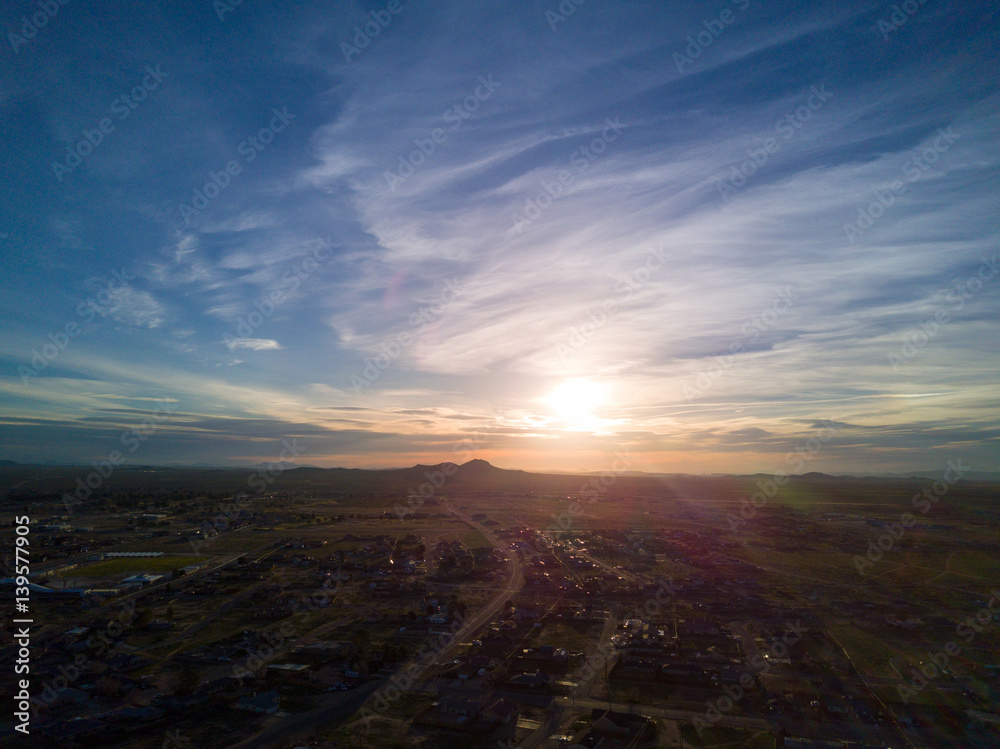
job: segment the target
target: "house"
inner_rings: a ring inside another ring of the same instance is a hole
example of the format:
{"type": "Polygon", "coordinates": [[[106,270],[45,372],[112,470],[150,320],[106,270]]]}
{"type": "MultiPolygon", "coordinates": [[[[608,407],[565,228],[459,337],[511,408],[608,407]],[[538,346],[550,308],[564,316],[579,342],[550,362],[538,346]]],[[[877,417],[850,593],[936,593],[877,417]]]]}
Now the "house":
{"type": "Polygon", "coordinates": [[[194,693],[196,695],[203,696],[207,696],[228,690],[232,690],[240,688],[242,682],[239,678],[231,676],[226,676],[205,682],[198,686],[194,693]]]}
{"type": "Polygon", "coordinates": [[[310,678],[316,685],[324,687],[337,686],[343,683],[344,673],[341,667],[332,663],[329,663],[313,671],[310,674],[310,678]]]}
{"type": "Polygon", "coordinates": [[[124,579],[120,584],[124,586],[135,587],[143,587],[151,584],[163,578],[165,576],[155,574],[143,573],[124,579]]]}
{"type": "Polygon", "coordinates": [[[280,664],[271,664],[267,666],[267,672],[274,672],[292,675],[307,675],[309,671],[309,666],[304,664],[286,663],[280,664]]]}
{"type": "Polygon", "coordinates": [[[831,713],[841,716],[848,717],[854,715],[854,708],[847,699],[836,696],[828,696],[825,701],[827,710],[831,713]]]}
{"type": "Polygon", "coordinates": [[[464,654],[457,657],[468,667],[475,670],[493,668],[496,664],[495,659],[489,656],[476,654],[464,654]]]}
{"type": "Polygon", "coordinates": [[[635,746],[655,738],[657,733],[655,723],[649,718],[642,715],[617,712],[595,708],[592,712],[591,729],[568,749],[590,749],[635,746]]]}
{"type": "Polygon", "coordinates": [[[120,672],[128,672],[136,670],[150,663],[150,659],[133,654],[125,653],[118,653],[106,659],[106,664],[110,670],[120,672]]]}
{"type": "Polygon", "coordinates": [[[456,694],[449,694],[436,703],[437,711],[441,713],[471,717],[477,716],[483,708],[483,703],[481,699],[475,698],[469,698],[456,694]]]}
{"type": "Polygon", "coordinates": [[[254,695],[241,697],[234,705],[238,709],[261,714],[273,714],[279,709],[280,701],[280,695],[274,689],[254,695]]]}
{"type": "Polygon", "coordinates": [[[500,726],[516,724],[519,709],[516,704],[504,698],[497,698],[489,696],[473,698],[466,697],[453,692],[443,697],[415,720],[419,724],[483,734],[492,732],[500,726]]]}
{"type": "Polygon", "coordinates": [[[548,674],[544,674],[537,671],[534,673],[524,673],[514,676],[508,680],[508,685],[514,688],[535,689],[541,689],[549,686],[551,682],[551,678],[548,674]]]}
{"type": "Polygon", "coordinates": [[[515,703],[505,698],[500,698],[487,704],[479,714],[479,719],[489,724],[502,725],[516,723],[519,712],[519,706],[515,703]]]}

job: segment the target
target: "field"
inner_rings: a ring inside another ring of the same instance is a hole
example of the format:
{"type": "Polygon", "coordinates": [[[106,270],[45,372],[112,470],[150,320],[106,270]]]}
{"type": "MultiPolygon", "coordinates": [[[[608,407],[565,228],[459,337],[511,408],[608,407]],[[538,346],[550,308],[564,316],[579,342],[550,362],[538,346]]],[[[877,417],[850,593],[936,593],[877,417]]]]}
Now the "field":
{"type": "Polygon", "coordinates": [[[167,573],[174,569],[205,561],[204,557],[186,556],[161,556],[153,557],[117,558],[77,567],[60,573],[57,577],[64,578],[89,578],[94,579],[116,577],[144,573],[167,573]]]}

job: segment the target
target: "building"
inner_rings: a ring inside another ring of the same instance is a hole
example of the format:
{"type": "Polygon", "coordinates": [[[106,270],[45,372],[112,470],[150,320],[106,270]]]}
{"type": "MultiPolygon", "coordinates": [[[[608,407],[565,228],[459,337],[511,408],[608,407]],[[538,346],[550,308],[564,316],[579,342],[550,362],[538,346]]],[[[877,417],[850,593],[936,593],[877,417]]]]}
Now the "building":
{"type": "Polygon", "coordinates": [[[120,584],[124,586],[137,587],[144,587],[153,583],[163,578],[165,576],[155,574],[143,573],[124,579],[120,584]]]}
{"type": "Polygon", "coordinates": [[[254,695],[241,697],[234,705],[238,709],[261,714],[272,714],[278,711],[280,704],[280,695],[274,689],[254,695]]]}

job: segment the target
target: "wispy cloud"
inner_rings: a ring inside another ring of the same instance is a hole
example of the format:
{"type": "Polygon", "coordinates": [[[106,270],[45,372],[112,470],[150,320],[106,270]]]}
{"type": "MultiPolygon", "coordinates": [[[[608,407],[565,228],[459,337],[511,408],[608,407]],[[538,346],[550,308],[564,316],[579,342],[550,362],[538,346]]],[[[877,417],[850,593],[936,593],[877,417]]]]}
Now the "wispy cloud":
{"type": "Polygon", "coordinates": [[[278,350],[283,348],[278,342],[272,339],[240,338],[233,338],[225,343],[230,350],[241,349],[248,349],[256,351],[267,350],[278,350]]]}

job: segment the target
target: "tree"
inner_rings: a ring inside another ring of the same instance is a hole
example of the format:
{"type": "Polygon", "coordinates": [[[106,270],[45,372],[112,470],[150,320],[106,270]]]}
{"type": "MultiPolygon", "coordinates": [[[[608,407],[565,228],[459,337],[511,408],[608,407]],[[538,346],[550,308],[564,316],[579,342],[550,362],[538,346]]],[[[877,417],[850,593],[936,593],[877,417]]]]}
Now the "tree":
{"type": "Polygon", "coordinates": [[[365,628],[359,628],[352,637],[352,644],[359,661],[367,661],[369,651],[371,643],[371,636],[369,631],[365,628]]]}
{"type": "Polygon", "coordinates": [[[153,617],[152,610],[149,608],[142,608],[137,611],[136,618],[136,626],[140,628],[147,626],[152,621],[153,617]]]}
{"type": "Polygon", "coordinates": [[[120,680],[109,675],[105,675],[98,679],[95,686],[99,694],[105,697],[112,698],[119,696],[122,692],[122,684],[120,680]]]}
{"type": "Polygon", "coordinates": [[[198,687],[201,682],[201,677],[199,673],[196,669],[189,667],[185,667],[178,673],[175,690],[175,693],[179,695],[187,695],[191,693],[198,687]]]}

